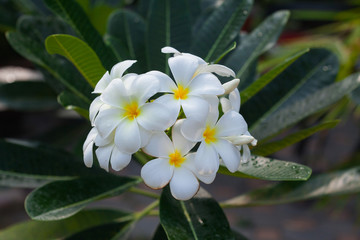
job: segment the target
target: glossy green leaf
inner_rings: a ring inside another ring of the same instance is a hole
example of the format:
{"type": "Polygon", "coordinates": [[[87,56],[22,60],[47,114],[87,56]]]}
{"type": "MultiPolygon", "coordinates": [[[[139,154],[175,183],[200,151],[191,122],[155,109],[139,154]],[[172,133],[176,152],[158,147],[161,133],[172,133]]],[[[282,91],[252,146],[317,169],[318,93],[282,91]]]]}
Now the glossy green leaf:
{"type": "Polygon", "coordinates": [[[295,123],[306,117],[319,111],[338,101],[343,97],[348,94],[356,88],[360,86],[360,74],[356,73],[339,82],[334,83],[321,89],[311,91],[311,94],[281,109],[273,114],[269,118],[263,119],[252,129],[251,133],[256,136],[260,136],[260,139],[274,134],[278,132],[278,131],[295,123]]]}
{"type": "Polygon", "coordinates": [[[55,13],[71,25],[77,33],[95,52],[101,61],[104,67],[108,70],[110,70],[114,64],[115,65],[117,61],[115,56],[109,48],[105,44],[101,36],[97,31],[88,18],[86,14],[79,4],[74,0],[68,0],[64,1],[60,0],[45,0],[46,5],[55,13]]]}
{"type": "Polygon", "coordinates": [[[168,240],[166,233],[164,229],[161,225],[162,224],[159,224],[155,232],[153,237],[151,238],[154,240],[168,240]]]}
{"type": "Polygon", "coordinates": [[[229,48],[224,51],[224,53],[222,53],[218,59],[214,61],[214,63],[218,63],[228,54],[235,49],[237,45],[236,41],[234,41],[234,42],[229,48]]]}
{"type": "MultiPolygon", "coordinates": [[[[116,222],[112,222],[114,223],[110,223],[99,226],[93,227],[91,228],[75,234],[69,237],[65,238],[65,240],[73,240],[86,239],[97,240],[112,239],[116,236],[119,231],[119,229],[121,229],[127,226],[129,222],[122,222],[120,223],[116,222]]],[[[114,238],[117,239],[124,239],[122,238],[114,238]]]]}
{"type": "Polygon", "coordinates": [[[148,60],[149,70],[157,70],[168,73],[170,71],[167,67],[167,55],[160,52],[162,47],[169,46],[173,47],[182,52],[187,52],[191,42],[191,23],[189,7],[186,0],[179,0],[175,1],[169,0],[152,0],[149,11],[146,38],[148,60]]]}
{"type": "Polygon", "coordinates": [[[27,146],[0,140],[0,160],[0,185],[4,186],[21,187],[34,187],[42,184],[45,182],[53,180],[70,179],[79,176],[89,176],[101,174],[104,172],[98,169],[90,169],[85,166],[81,159],[78,159],[68,153],[41,145],[36,146],[27,146]]]}
{"type": "Polygon", "coordinates": [[[254,30],[248,35],[243,37],[239,46],[236,50],[232,52],[225,62],[225,65],[229,67],[235,71],[237,78],[243,79],[240,88],[243,89],[250,84],[245,78],[246,72],[254,62],[260,55],[274,46],[286,23],[289,17],[289,11],[277,11],[267,18],[254,30]]]}
{"type": "Polygon", "coordinates": [[[65,108],[69,110],[73,110],[80,114],[82,116],[87,119],[89,119],[89,112],[88,108],[89,108],[87,104],[75,95],[70,92],[66,91],[64,91],[57,98],[59,103],[65,108]]]}
{"type": "Polygon", "coordinates": [[[300,51],[287,58],[282,62],[266,73],[260,77],[253,83],[242,91],[241,92],[241,100],[242,104],[243,104],[268,84],[276,77],[281,73],[296,60],[301,56],[307,52],[309,51],[309,49],[305,49],[305,50],[300,51]]]}
{"type": "Polygon", "coordinates": [[[47,18],[45,19],[40,17],[26,16],[22,16],[18,22],[16,32],[7,32],[6,37],[13,48],[21,55],[47,71],[51,74],[50,82],[45,75],[45,80],[55,89],[59,92],[67,89],[90,104],[91,94],[92,89],[86,81],[73,65],[69,62],[64,60],[63,57],[48,54],[45,48],[44,42],[46,37],[55,33],[72,33],[63,22],[53,18],[47,18]],[[56,78],[57,82],[53,80],[52,77],[56,78]]]}
{"type": "Polygon", "coordinates": [[[278,160],[257,156],[252,156],[250,161],[248,163],[244,163],[240,165],[240,170],[234,173],[229,172],[225,167],[221,166],[219,170],[219,173],[237,177],[246,178],[250,178],[266,180],[275,181],[306,181],[310,176],[312,172],[311,168],[297,163],[278,160]]]}
{"type": "MultiPolygon", "coordinates": [[[[272,134],[262,129],[258,129],[259,125],[262,121],[265,121],[275,113],[285,107],[298,102],[334,82],[338,69],[338,62],[336,56],[332,53],[323,49],[313,49],[300,57],[291,65],[250,99],[241,106],[241,112],[249,125],[249,130],[254,137],[260,140],[268,136],[272,134]]],[[[273,130],[279,131],[287,126],[278,123],[272,126],[273,130]]]]}
{"type": "Polygon", "coordinates": [[[233,235],[226,217],[221,208],[215,200],[208,196],[199,196],[200,194],[187,201],[179,201],[173,198],[168,187],[163,190],[160,201],[160,222],[166,233],[169,240],[174,239],[178,240],[183,239],[234,239],[233,235]]]}
{"type": "Polygon", "coordinates": [[[347,170],[321,174],[311,177],[308,181],[299,183],[300,182],[285,182],[275,185],[255,190],[250,192],[228,200],[225,202],[223,206],[232,207],[239,207],[263,205],[268,205],[281,204],[326,196],[345,194],[352,194],[360,192],[360,167],[355,167],[347,170]]]}
{"type": "Polygon", "coordinates": [[[125,9],[121,9],[114,12],[110,17],[108,21],[107,29],[107,33],[106,40],[112,48],[120,60],[124,60],[128,59],[137,60],[137,62],[131,69],[138,73],[143,73],[146,69],[146,59],[145,40],[145,36],[146,24],[143,18],[139,15],[135,13],[125,9]]]}
{"type": "Polygon", "coordinates": [[[57,54],[61,55],[65,57],[72,62],[92,87],[94,87],[104,74],[106,71],[102,65],[96,54],[86,43],[79,39],[70,35],[62,34],[55,34],[46,38],[45,42],[46,50],[51,54],[57,54]]]}
{"type": "Polygon", "coordinates": [[[45,221],[62,219],[73,215],[82,209],[89,203],[108,197],[120,194],[140,182],[139,178],[122,177],[109,174],[95,177],[86,177],[70,180],[51,182],[35,190],[28,195],[25,201],[25,208],[28,214],[32,219],[45,221]]]}
{"type": "Polygon", "coordinates": [[[22,111],[35,111],[48,110],[53,109],[59,107],[56,101],[56,95],[54,92],[46,83],[38,81],[26,81],[22,82],[17,82],[6,84],[0,84],[0,103],[7,107],[7,108],[22,111]]]}
{"type": "Polygon", "coordinates": [[[192,43],[191,52],[194,54],[204,58],[208,62],[214,61],[219,58],[229,45],[234,41],[250,12],[252,4],[252,0],[229,0],[224,2],[218,7],[217,7],[205,21],[200,28],[198,32],[194,33],[194,39],[192,43]]]}
{"type": "Polygon", "coordinates": [[[116,210],[96,209],[82,211],[73,216],[63,220],[43,222],[44,221],[36,221],[32,220],[17,224],[0,231],[0,240],[16,240],[20,239],[35,240],[39,240],[56,239],[63,238],[84,230],[90,228],[108,223],[118,219],[124,218],[129,215],[126,213],[116,210]]]}
{"type": "Polygon", "coordinates": [[[253,149],[251,150],[252,154],[257,155],[266,156],[276,152],[284,148],[292,145],[318,132],[324,130],[332,128],[336,126],[339,122],[340,121],[329,121],[331,122],[327,122],[319,124],[313,127],[307,129],[301,130],[295,133],[289,135],[280,140],[271,142],[270,143],[260,144],[253,149]]]}

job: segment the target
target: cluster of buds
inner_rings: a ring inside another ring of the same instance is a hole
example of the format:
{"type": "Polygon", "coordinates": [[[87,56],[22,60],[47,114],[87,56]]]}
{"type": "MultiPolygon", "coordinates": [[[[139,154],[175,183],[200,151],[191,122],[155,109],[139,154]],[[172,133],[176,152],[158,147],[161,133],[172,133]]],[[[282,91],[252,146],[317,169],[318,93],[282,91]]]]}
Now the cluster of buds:
{"type": "Polygon", "coordinates": [[[83,147],[85,165],[90,168],[93,163],[93,148],[96,147],[95,153],[101,167],[107,171],[111,168],[118,171],[124,168],[129,164],[132,155],[140,150],[150,156],[156,158],[149,161],[142,167],[141,176],[147,186],[156,189],[162,188],[169,184],[172,195],[177,199],[184,200],[192,198],[197,192],[199,188],[199,180],[207,184],[212,183],[221,164],[225,165],[231,173],[238,170],[242,162],[247,162],[251,156],[248,144],[256,145],[256,139],[250,135],[246,122],[240,113],[240,95],[237,89],[240,80],[235,78],[234,72],[225,66],[217,64],[209,64],[199,57],[188,53],[181,53],[172,47],[164,47],[161,52],[174,55],[168,59],[168,64],[174,79],[159,71],[151,71],[140,75],[132,73],[124,74],[136,61],[129,60],[118,63],[100,79],[93,93],[100,95],[92,103],[90,107],[90,120],[93,128],[89,133],[83,147]],[[215,74],[226,77],[232,77],[232,80],[222,85],[218,78],[215,74]]]}

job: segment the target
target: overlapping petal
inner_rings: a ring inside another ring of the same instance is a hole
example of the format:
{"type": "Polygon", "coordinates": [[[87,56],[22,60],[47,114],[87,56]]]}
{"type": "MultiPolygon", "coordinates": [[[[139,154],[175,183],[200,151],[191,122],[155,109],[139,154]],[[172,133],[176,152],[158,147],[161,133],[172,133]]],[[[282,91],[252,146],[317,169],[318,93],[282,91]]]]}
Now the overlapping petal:
{"type": "Polygon", "coordinates": [[[105,103],[106,103],[114,107],[123,107],[129,100],[128,94],[123,82],[121,79],[114,79],[104,91],[102,95],[101,96],[101,100],[105,103]]]}
{"type": "Polygon", "coordinates": [[[219,139],[214,145],[215,148],[224,162],[226,166],[229,170],[231,172],[235,172],[239,168],[240,162],[240,153],[239,151],[234,145],[227,141],[222,139],[219,139]]]}
{"type": "Polygon", "coordinates": [[[147,73],[147,74],[155,76],[159,81],[159,92],[171,92],[175,89],[177,88],[177,87],[173,80],[167,75],[161,72],[157,71],[151,71],[147,73]]]}
{"type": "Polygon", "coordinates": [[[111,109],[107,109],[100,112],[99,113],[95,120],[95,124],[98,131],[100,135],[104,138],[108,137],[111,133],[117,127],[124,117],[123,118],[124,111],[120,109],[112,108],[111,109]]]}
{"type": "Polygon", "coordinates": [[[114,145],[110,144],[102,147],[98,147],[95,152],[99,162],[100,167],[106,170],[107,171],[109,171],[109,162],[112,152],[114,145]]]}
{"type": "Polygon", "coordinates": [[[182,124],[187,120],[181,119],[176,122],[172,129],[172,137],[174,148],[178,150],[184,155],[186,154],[195,146],[196,142],[194,141],[190,141],[184,137],[182,133],[181,132],[182,124]]]}
{"type": "Polygon", "coordinates": [[[187,118],[192,118],[196,119],[200,121],[204,121],[209,111],[209,103],[205,100],[197,96],[190,96],[186,99],[181,101],[181,105],[187,118]]]}
{"type": "Polygon", "coordinates": [[[113,79],[116,78],[121,78],[126,70],[132,66],[132,65],[138,61],[134,60],[126,60],[121,62],[120,62],[113,66],[110,72],[110,74],[113,79]]]}
{"type": "Polygon", "coordinates": [[[139,130],[139,127],[136,121],[137,120],[131,120],[126,118],[121,121],[119,125],[116,129],[114,140],[115,144],[121,152],[132,154],[136,152],[140,149],[141,145],[141,138],[139,130]]]}
{"type": "Polygon", "coordinates": [[[141,176],[144,180],[145,184],[152,188],[157,189],[162,188],[169,183],[169,182],[173,175],[174,167],[168,164],[168,159],[158,158],[148,162],[142,167],[141,172],[141,176]]]}
{"type": "Polygon", "coordinates": [[[189,85],[190,90],[192,91],[188,94],[190,95],[220,95],[224,93],[225,91],[218,78],[214,75],[210,73],[204,73],[199,75],[198,75],[193,79],[189,85]]]}
{"type": "Polygon", "coordinates": [[[140,108],[140,113],[138,117],[137,118],[138,123],[144,128],[150,131],[162,131],[170,127],[174,122],[173,123],[173,118],[171,114],[169,114],[170,111],[167,106],[164,105],[159,103],[151,102],[153,103],[147,103],[140,108]]]}
{"type": "Polygon", "coordinates": [[[245,120],[242,116],[242,115],[234,111],[228,111],[220,118],[216,125],[218,130],[218,135],[221,136],[231,136],[244,134],[248,129],[247,124],[245,120]]]}
{"type": "Polygon", "coordinates": [[[168,63],[175,80],[178,85],[180,84],[184,87],[187,87],[191,80],[198,66],[198,64],[197,60],[191,57],[182,55],[177,56],[169,58],[168,63]]]}
{"type": "Polygon", "coordinates": [[[143,148],[143,151],[147,154],[156,157],[164,158],[168,158],[169,154],[173,152],[174,148],[172,143],[168,136],[163,132],[157,132],[152,134],[151,139],[147,145],[143,148]]]}
{"type": "Polygon", "coordinates": [[[131,155],[129,154],[124,153],[118,150],[119,149],[115,146],[113,149],[112,154],[110,160],[111,166],[114,170],[119,171],[126,167],[130,162],[131,159],[131,155]]]}
{"type": "Polygon", "coordinates": [[[203,141],[200,145],[196,154],[195,160],[195,164],[196,168],[201,175],[209,175],[217,172],[219,167],[219,159],[218,154],[213,146],[204,142],[203,141]]]}
{"type": "Polygon", "coordinates": [[[199,188],[199,183],[197,179],[193,173],[187,169],[185,168],[176,168],[175,167],[173,176],[170,182],[170,188],[171,192],[174,197],[175,198],[179,200],[187,200],[191,198],[195,195],[199,188]]]}

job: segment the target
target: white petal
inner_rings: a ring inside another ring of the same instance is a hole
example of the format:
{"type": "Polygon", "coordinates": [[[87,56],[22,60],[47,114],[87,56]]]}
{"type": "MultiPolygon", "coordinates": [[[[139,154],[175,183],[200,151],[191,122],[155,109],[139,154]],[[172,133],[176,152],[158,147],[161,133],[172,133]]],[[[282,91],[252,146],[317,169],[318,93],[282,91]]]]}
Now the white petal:
{"type": "Polygon", "coordinates": [[[217,64],[210,64],[203,68],[201,72],[212,72],[217,74],[221,76],[228,77],[232,76],[233,77],[235,78],[236,76],[234,72],[234,71],[227,67],[223,65],[217,64]]]}
{"type": "Polygon", "coordinates": [[[130,90],[135,79],[139,76],[138,74],[130,73],[122,77],[122,80],[127,91],[129,91],[130,90]]]}
{"type": "Polygon", "coordinates": [[[167,185],[173,175],[173,169],[175,168],[168,163],[168,159],[157,158],[148,162],[142,167],[141,172],[141,176],[143,179],[145,184],[150,187],[156,189],[162,188],[166,185],[167,185]]]}
{"type": "Polygon", "coordinates": [[[218,136],[234,136],[244,134],[247,130],[247,124],[242,115],[234,111],[228,111],[221,117],[216,125],[216,126],[218,130],[218,136]]]}
{"type": "Polygon", "coordinates": [[[169,58],[168,62],[169,66],[177,84],[181,84],[183,87],[187,87],[193,76],[198,66],[198,64],[197,60],[191,57],[187,56],[180,55],[178,56],[169,58]]]}
{"type": "Polygon", "coordinates": [[[231,136],[221,137],[224,139],[229,141],[234,145],[242,145],[252,143],[254,141],[254,137],[253,137],[250,135],[241,135],[237,136],[231,136]]]}
{"type": "Polygon", "coordinates": [[[181,132],[182,124],[183,124],[185,120],[183,119],[181,119],[176,122],[172,129],[172,137],[174,148],[179,150],[183,156],[184,155],[186,154],[195,146],[196,142],[192,141],[190,141],[184,137],[182,133],[181,132]]]}
{"type": "Polygon", "coordinates": [[[205,95],[203,98],[211,105],[209,105],[210,107],[209,112],[207,116],[206,123],[211,126],[214,126],[216,123],[218,119],[219,115],[219,110],[218,106],[219,104],[219,100],[217,96],[205,95]]]}
{"type": "Polygon", "coordinates": [[[191,82],[189,86],[190,92],[189,90],[189,95],[219,95],[224,94],[225,91],[218,78],[214,75],[210,73],[204,73],[195,77],[191,82]]]}
{"type": "Polygon", "coordinates": [[[111,133],[108,137],[104,138],[99,134],[96,136],[94,143],[95,141],[95,145],[100,147],[105,146],[111,143],[112,145],[114,140],[114,135],[113,133],[115,132],[111,132],[111,133]]]}
{"type": "Polygon", "coordinates": [[[147,154],[155,157],[168,158],[170,153],[174,152],[174,148],[172,143],[168,136],[163,132],[157,132],[153,133],[148,144],[143,148],[143,151],[147,154]]]}
{"type": "Polygon", "coordinates": [[[236,89],[240,82],[240,79],[234,79],[232,80],[227,82],[223,84],[223,88],[225,89],[225,93],[223,94],[229,94],[236,89]]]}
{"type": "Polygon", "coordinates": [[[130,162],[131,158],[131,155],[129,154],[123,153],[118,150],[116,146],[115,146],[112,152],[111,159],[110,158],[111,166],[115,171],[119,171],[126,167],[130,162]]]}
{"type": "Polygon", "coordinates": [[[174,173],[172,178],[170,181],[170,189],[173,196],[175,198],[179,200],[187,200],[193,197],[197,192],[199,188],[199,183],[197,179],[193,173],[187,169],[183,168],[179,167],[181,168],[176,168],[174,169],[174,173]]]}
{"type": "Polygon", "coordinates": [[[158,97],[160,98],[155,99],[154,103],[158,103],[163,104],[167,107],[169,111],[169,115],[171,119],[171,125],[174,124],[178,117],[180,110],[180,101],[176,99],[175,99],[173,94],[165,94],[165,95],[158,97]]]}
{"type": "Polygon", "coordinates": [[[152,134],[152,132],[145,129],[139,125],[139,129],[141,141],[141,146],[140,146],[141,148],[147,145],[148,144],[152,134]]]}
{"type": "Polygon", "coordinates": [[[100,135],[104,138],[108,137],[111,133],[119,124],[122,121],[123,117],[123,111],[119,109],[113,109],[107,109],[99,112],[98,116],[95,120],[95,125],[100,135]]]}
{"type": "Polygon", "coordinates": [[[123,119],[119,125],[116,130],[115,135],[114,141],[119,150],[125,153],[132,154],[136,152],[140,149],[141,143],[141,139],[138,124],[135,120],[123,119]]]}
{"type": "Polygon", "coordinates": [[[198,173],[204,175],[208,175],[213,174],[217,172],[219,167],[219,158],[218,154],[213,146],[204,142],[202,142],[199,147],[197,153],[196,151],[195,164],[196,168],[198,171],[198,173]]]}
{"type": "Polygon", "coordinates": [[[186,156],[186,160],[182,165],[182,167],[184,167],[188,169],[193,172],[194,175],[201,181],[207,184],[209,184],[213,182],[216,176],[216,173],[215,173],[208,175],[203,175],[199,174],[196,168],[195,163],[195,158],[196,154],[195,153],[191,153],[187,155],[186,156]]]}
{"type": "Polygon", "coordinates": [[[173,123],[173,117],[170,110],[167,106],[164,105],[159,103],[151,102],[152,103],[147,103],[141,107],[139,117],[138,115],[137,120],[141,126],[150,131],[162,131],[170,127],[173,123]]]}
{"type": "Polygon", "coordinates": [[[231,103],[232,109],[233,110],[236,112],[239,112],[240,110],[241,99],[240,96],[238,89],[237,88],[229,94],[229,99],[231,103]]]}
{"type": "Polygon", "coordinates": [[[234,172],[238,169],[240,162],[240,153],[236,147],[226,140],[218,139],[218,141],[214,144],[216,151],[217,151],[224,162],[227,168],[228,168],[230,172],[234,172]]]}
{"type": "Polygon", "coordinates": [[[155,76],[159,81],[160,85],[159,83],[160,87],[159,92],[173,92],[174,89],[177,89],[177,87],[173,80],[167,75],[161,72],[157,71],[151,71],[147,73],[147,74],[155,76]]]}
{"type": "Polygon", "coordinates": [[[105,90],[101,96],[101,100],[106,103],[112,106],[117,107],[122,107],[127,103],[129,102],[128,94],[126,89],[121,79],[114,79],[105,90]]]}
{"type": "Polygon", "coordinates": [[[105,102],[101,101],[100,96],[99,96],[95,98],[92,102],[89,109],[89,117],[92,124],[94,124],[94,122],[95,118],[99,111],[101,107],[104,103],[105,102]]]}
{"type": "MultiPolygon", "coordinates": [[[[246,163],[250,160],[251,156],[251,153],[249,148],[248,145],[243,145],[243,152],[241,158],[241,163],[246,163]]],[[[241,168],[241,167],[242,166],[238,167],[241,168]]]]}
{"type": "Polygon", "coordinates": [[[167,47],[163,47],[161,50],[161,52],[166,54],[171,53],[169,54],[173,53],[177,53],[180,54],[180,52],[174,48],[173,47],[165,46],[167,47]]]}
{"type": "Polygon", "coordinates": [[[96,155],[99,162],[100,167],[106,170],[107,171],[109,171],[109,162],[112,151],[114,147],[114,145],[110,144],[109,145],[102,147],[98,147],[95,152],[96,152],[96,155]]]}
{"type": "Polygon", "coordinates": [[[93,142],[89,143],[91,144],[86,145],[86,147],[83,151],[83,153],[84,157],[83,157],[85,165],[88,167],[92,167],[93,163],[93,142]]]}
{"type": "Polygon", "coordinates": [[[85,150],[89,145],[93,143],[95,139],[98,134],[98,132],[96,128],[94,126],[89,132],[85,141],[83,145],[83,151],[85,151],[85,150]]]}
{"type": "Polygon", "coordinates": [[[181,105],[187,118],[191,118],[195,119],[199,121],[205,121],[206,118],[209,111],[209,103],[205,100],[199,97],[195,96],[187,96],[189,97],[181,101],[181,105]]]}
{"type": "Polygon", "coordinates": [[[128,93],[130,97],[131,98],[135,100],[141,105],[147,101],[148,99],[159,91],[159,81],[155,76],[148,74],[143,74],[141,75],[140,75],[135,79],[132,82],[130,89],[128,89],[128,93]]]}
{"type": "Polygon", "coordinates": [[[109,73],[108,70],[98,82],[96,85],[94,90],[93,93],[102,93],[104,91],[111,81],[111,78],[109,73]]]}
{"type": "Polygon", "coordinates": [[[221,108],[222,106],[222,111],[225,113],[231,110],[232,110],[232,108],[230,100],[224,97],[222,97],[221,99],[220,97],[221,108]]]}
{"type": "Polygon", "coordinates": [[[112,79],[116,78],[120,78],[124,75],[122,74],[135,63],[136,63],[136,60],[127,60],[120,62],[113,66],[110,73],[112,79]]]}
{"type": "Polygon", "coordinates": [[[204,122],[197,121],[193,119],[186,119],[182,124],[181,128],[181,132],[184,137],[189,140],[195,142],[201,141],[203,138],[203,134],[205,130],[205,126],[204,122]]]}

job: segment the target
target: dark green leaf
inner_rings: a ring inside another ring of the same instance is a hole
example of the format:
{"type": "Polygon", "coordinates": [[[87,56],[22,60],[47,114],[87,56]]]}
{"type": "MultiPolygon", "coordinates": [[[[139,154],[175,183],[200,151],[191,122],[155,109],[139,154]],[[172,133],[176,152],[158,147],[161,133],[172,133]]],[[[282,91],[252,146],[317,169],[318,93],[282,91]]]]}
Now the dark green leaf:
{"type": "Polygon", "coordinates": [[[258,146],[251,150],[252,154],[257,155],[266,156],[276,152],[284,148],[292,145],[320,131],[331,128],[335,127],[339,122],[340,121],[332,121],[328,122],[322,123],[310,128],[302,130],[287,136],[280,140],[271,142],[269,143],[262,144],[258,144],[258,146]]]}
{"type": "Polygon", "coordinates": [[[228,175],[233,176],[245,178],[252,178],[265,180],[276,181],[306,181],[310,176],[312,171],[309,167],[296,163],[283,161],[257,156],[252,156],[250,161],[248,163],[244,163],[240,165],[240,170],[234,173],[229,172],[226,168],[221,166],[219,170],[219,173],[228,175]]]}
{"type": "Polygon", "coordinates": [[[115,51],[116,55],[120,57],[119,61],[120,60],[132,59],[133,60],[139,60],[132,68],[135,72],[140,73],[144,72],[146,69],[146,61],[145,38],[145,32],[146,26],[145,22],[141,16],[135,13],[125,9],[121,9],[116,11],[110,16],[107,27],[107,34],[106,38],[108,43],[115,51]]]}
{"type": "Polygon", "coordinates": [[[281,204],[326,196],[345,194],[352,194],[360,192],[360,167],[355,167],[348,170],[322,174],[311,177],[308,181],[300,183],[298,182],[286,182],[253,191],[228,200],[223,204],[229,207],[240,207],[262,205],[268,205],[281,204]]]}
{"type": "Polygon", "coordinates": [[[159,224],[152,239],[155,240],[168,240],[167,236],[164,229],[161,224],[159,224]]]}
{"type": "Polygon", "coordinates": [[[198,196],[199,194],[190,200],[186,201],[179,201],[173,198],[167,186],[163,191],[160,201],[160,221],[167,235],[168,239],[174,239],[178,240],[187,239],[235,239],[228,223],[226,217],[221,208],[215,200],[208,196],[198,196]]]}
{"type": "Polygon", "coordinates": [[[84,77],[93,88],[104,74],[106,71],[102,65],[96,54],[86,43],[79,39],[70,35],[62,34],[55,34],[46,38],[45,42],[46,50],[51,54],[57,54],[61,55],[65,57],[74,64],[74,65],[84,77]]]}
{"type": "Polygon", "coordinates": [[[235,49],[237,44],[235,40],[232,45],[222,53],[218,59],[213,62],[215,63],[219,63],[227,54],[235,49]]]}
{"type": "Polygon", "coordinates": [[[5,84],[0,85],[0,102],[8,108],[22,111],[47,110],[53,109],[59,106],[56,101],[56,95],[53,91],[48,85],[43,82],[37,81],[28,81],[24,82],[17,82],[5,84]]]}
{"type": "Polygon", "coordinates": [[[109,174],[100,176],[94,177],[86,177],[70,180],[51,182],[35,190],[29,194],[25,201],[25,208],[28,214],[32,219],[45,221],[62,219],[73,215],[89,203],[108,197],[120,194],[141,181],[139,178],[121,177],[109,174]]]}
{"type": "Polygon", "coordinates": [[[273,114],[268,118],[262,119],[256,127],[254,127],[251,133],[255,136],[260,136],[260,139],[264,137],[269,136],[274,134],[280,130],[293,124],[308,116],[317,112],[334,103],[339,100],[347,94],[348,94],[356,88],[360,86],[360,82],[359,73],[356,73],[339,82],[334,83],[321,89],[318,89],[314,91],[311,91],[311,94],[281,109],[273,114]]]}
{"type": "Polygon", "coordinates": [[[110,70],[114,64],[115,65],[117,61],[115,55],[111,51],[105,44],[101,36],[94,27],[91,23],[86,14],[79,4],[73,0],[61,1],[63,0],[45,0],[45,2],[50,9],[59,16],[71,25],[80,37],[95,51],[105,68],[108,70],[110,70]]]}
{"type": "Polygon", "coordinates": [[[360,87],[357,88],[351,92],[350,96],[353,101],[358,105],[360,105],[360,87]]]}
{"type": "Polygon", "coordinates": [[[120,211],[100,209],[93,209],[91,210],[86,210],[82,211],[71,217],[63,220],[43,222],[44,221],[27,221],[10,227],[0,232],[0,240],[16,240],[21,239],[34,240],[57,239],[66,237],[83,230],[104,224],[111,222],[117,219],[126,217],[128,215],[125,213],[120,211]]]}
{"type": "Polygon", "coordinates": [[[114,223],[110,223],[103,225],[94,227],[75,234],[67,238],[64,239],[67,240],[72,240],[87,239],[96,240],[113,239],[114,236],[116,236],[119,230],[127,226],[128,222],[116,223],[118,222],[112,222],[114,223]]]}
{"type": "Polygon", "coordinates": [[[220,6],[215,9],[202,25],[197,33],[195,33],[191,49],[192,53],[204,58],[207,61],[216,61],[229,45],[236,37],[249,14],[252,4],[252,0],[229,0],[223,2],[220,6]]]}
{"type": "Polygon", "coordinates": [[[83,162],[68,153],[43,146],[26,146],[0,140],[0,185],[18,187],[33,187],[48,181],[53,180],[70,179],[79,176],[89,176],[103,173],[102,170],[86,168],[83,162]]]}
{"type": "Polygon", "coordinates": [[[58,97],[58,101],[61,105],[67,109],[76,111],[77,112],[82,116],[87,119],[89,118],[88,104],[78,97],[70,92],[66,91],[63,91],[58,97]]]}
{"type": "Polygon", "coordinates": [[[250,84],[244,77],[245,73],[261,54],[273,47],[282,31],[289,17],[289,11],[278,11],[273,14],[266,19],[253,31],[249,35],[245,36],[241,39],[241,43],[239,47],[234,51],[230,55],[225,62],[225,65],[229,67],[234,70],[238,78],[242,79],[241,90],[250,84]]]}
{"type": "Polygon", "coordinates": [[[161,48],[168,46],[174,47],[181,52],[186,52],[190,46],[191,40],[191,27],[189,7],[186,0],[179,0],[175,1],[169,0],[153,0],[151,3],[148,19],[147,38],[147,46],[148,62],[150,70],[159,70],[168,73],[167,62],[167,58],[166,54],[161,53],[161,48]]]}

